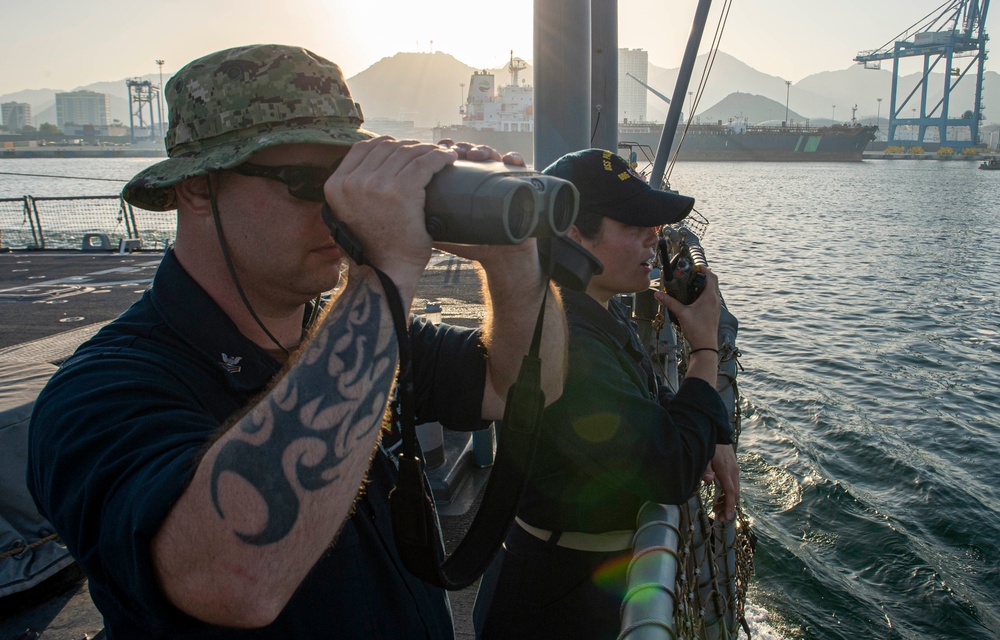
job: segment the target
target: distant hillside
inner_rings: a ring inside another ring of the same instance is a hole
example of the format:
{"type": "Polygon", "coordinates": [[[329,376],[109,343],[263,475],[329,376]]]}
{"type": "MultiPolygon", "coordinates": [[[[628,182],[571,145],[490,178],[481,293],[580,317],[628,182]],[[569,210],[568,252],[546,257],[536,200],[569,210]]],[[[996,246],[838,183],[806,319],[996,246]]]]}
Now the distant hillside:
{"type": "Polygon", "coordinates": [[[450,124],[460,120],[459,108],[464,99],[460,84],[468,86],[469,78],[474,69],[445,53],[399,53],[391,57],[384,58],[367,69],[347,80],[354,99],[361,104],[366,118],[386,118],[404,120],[413,120],[417,127],[431,127],[441,123],[450,124]]]}
{"type": "MultiPolygon", "coordinates": [[[[762,120],[783,119],[787,86],[782,78],[762,73],[720,50],[715,58],[704,93],[695,112],[695,116],[704,116],[701,121],[736,118],[740,113],[718,113],[717,105],[730,94],[737,93],[764,97],[781,106],[780,114],[766,115],[762,120]]],[[[650,64],[648,84],[669,96],[672,95],[679,68],[665,69],[650,64]]],[[[790,100],[790,118],[799,119],[811,117],[814,113],[802,107],[798,99],[806,99],[793,85],[788,94],[798,97],[790,100]]],[[[651,94],[647,107],[647,117],[652,120],[665,121],[669,106],[651,94]]],[[[689,90],[694,91],[701,82],[707,56],[703,54],[697,58],[689,90]]],[[[690,107],[689,98],[685,95],[683,109],[686,115],[690,107]]],[[[809,95],[810,101],[819,97],[809,95]]]]}
{"type": "MultiPolygon", "coordinates": [[[[361,104],[366,118],[387,118],[414,121],[416,128],[460,123],[461,119],[459,108],[465,101],[471,75],[477,70],[444,52],[430,53],[399,53],[391,57],[384,58],[367,69],[347,80],[354,99],[361,104]]],[[[505,68],[493,70],[498,86],[509,83],[509,72],[505,68]]],[[[531,84],[532,75],[530,66],[519,74],[531,84]]]]}
{"type": "MultiPolygon", "coordinates": [[[[784,79],[758,71],[726,53],[718,52],[704,94],[694,114],[702,121],[726,120],[742,116],[753,122],[784,119],[786,96],[791,120],[823,124],[835,117],[840,123],[850,120],[852,106],[858,105],[856,116],[862,122],[873,121],[878,113],[883,121],[889,116],[891,73],[888,65],[883,70],[866,70],[855,64],[842,70],[818,73],[787,86],[784,79]]],[[[347,80],[355,99],[361,104],[366,117],[412,120],[417,128],[460,123],[459,107],[464,102],[471,74],[476,70],[445,52],[430,53],[400,53],[383,59],[347,80]]],[[[34,123],[55,122],[54,94],[64,89],[25,90],[0,97],[0,102],[18,101],[32,104],[34,123]]],[[[111,93],[112,118],[127,124],[130,116],[127,90],[124,78],[118,81],[97,83],[75,88],[111,93]]],[[[988,71],[983,81],[986,124],[1000,122],[1000,74],[988,71]]],[[[955,115],[972,108],[974,85],[972,76],[964,78],[952,94],[950,113],[955,115]]],[[[668,96],[672,94],[678,70],[649,66],[648,84],[668,96]]],[[[650,93],[647,114],[648,119],[664,122],[669,106],[650,93]]],[[[930,81],[929,101],[932,106],[940,99],[945,76],[934,74],[930,81]]],[[[920,74],[911,74],[900,78],[900,100],[916,84],[920,74]]],[[[692,91],[699,85],[706,55],[698,57],[690,87],[692,91]]],[[[498,86],[510,82],[506,66],[493,70],[498,86]]],[[[529,83],[533,83],[533,69],[530,65],[519,75],[529,83]]],[[[141,78],[159,84],[159,76],[150,74],[141,78]]],[[[912,103],[902,110],[905,116],[911,114],[912,103]]],[[[685,94],[684,113],[691,107],[685,94]]]]}
{"type": "MultiPolygon", "coordinates": [[[[787,95],[790,110],[818,125],[835,117],[838,122],[849,121],[853,105],[858,105],[856,118],[863,121],[874,120],[877,115],[885,119],[889,114],[891,91],[891,63],[880,70],[869,70],[855,64],[838,71],[827,71],[811,75],[787,87],[783,78],[762,73],[721,51],[717,55],[696,116],[711,110],[715,115],[717,103],[733,92],[763,96],[781,105],[782,116],[787,95]],[[881,106],[876,98],[882,98],[881,106]]],[[[984,75],[982,102],[985,106],[985,122],[1000,123],[1000,74],[987,71],[984,75]]],[[[974,78],[970,76],[963,79],[952,92],[949,111],[952,116],[973,107],[974,78]]],[[[670,97],[677,77],[678,68],[666,69],[650,65],[648,84],[670,97]]],[[[647,106],[647,118],[664,122],[669,106],[651,94],[647,106]]],[[[931,107],[940,100],[944,85],[944,75],[932,73],[929,82],[928,102],[931,107]]],[[[899,77],[899,100],[906,96],[921,78],[919,72],[899,77]]],[[[692,91],[699,85],[707,55],[698,56],[690,86],[692,91]]],[[[902,112],[909,115],[911,107],[919,107],[919,103],[912,100],[902,112]]],[[[685,95],[684,111],[689,110],[688,99],[685,95]]],[[[723,120],[738,115],[734,113],[726,116],[723,120]]]]}
{"type": "MultiPolygon", "coordinates": [[[[792,104],[806,113],[827,115],[835,104],[838,119],[848,119],[852,105],[858,104],[858,118],[867,120],[879,113],[887,118],[889,114],[891,94],[891,64],[885,62],[883,70],[864,69],[861,65],[854,65],[843,70],[817,73],[807,77],[792,86],[792,104]],[[825,103],[807,103],[804,107],[796,101],[796,94],[800,87],[808,94],[817,94],[825,98],[825,103]],[[876,99],[882,98],[881,109],[876,99]]],[[[988,70],[984,75],[982,101],[986,123],[1000,123],[1000,74],[988,70]]],[[[949,114],[954,117],[974,107],[975,78],[971,75],[962,79],[952,90],[949,105],[949,114]]],[[[900,75],[898,81],[897,108],[902,107],[902,116],[912,116],[912,108],[919,108],[919,93],[903,108],[902,101],[918,83],[921,77],[920,73],[900,75]]],[[[944,94],[945,75],[933,72],[928,79],[928,108],[935,106],[944,94]]]]}
{"type": "MultiPolygon", "coordinates": [[[[460,122],[459,106],[464,102],[470,76],[475,70],[447,54],[439,53],[400,53],[384,59],[347,80],[355,99],[361,103],[367,118],[413,119],[417,128],[460,122]]],[[[745,116],[752,123],[783,119],[786,84],[781,78],[760,73],[730,55],[720,52],[717,56],[711,73],[709,85],[696,113],[704,121],[727,120],[745,116]]],[[[650,65],[649,84],[669,96],[676,80],[677,69],[667,70],[650,65]]],[[[668,106],[650,93],[647,118],[661,122],[665,120],[668,106]]],[[[803,100],[808,96],[811,102],[825,104],[828,98],[792,87],[792,92],[803,100]]],[[[824,115],[822,111],[815,111],[811,116],[790,108],[789,118],[799,122],[824,115]]],[[[509,82],[509,74],[505,68],[492,69],[498,85],[509,82]]],[[[530,65],[519,75],[529,83],[533,83],[533,69],[530,65]]],[[[702,69],[705,57],[701,57],[695,68],[702,69]]],[[[700,73],[691,82],[695,87],[700,79],[700,73]]]]}
{"type": "MultiPolygon", "coordinates": [[[[55,94],[70,91],[81,91],[85,90],[111,94],[111,120],[117,119],[127,125],[130,111],[126,81],[134,78],[130,77],[115,81],[110,81],[95,83],[70,89],[40,89],[26,90],[0,96],[0,103],[11,102],[24,102],[32,105],[32,118],[36,127],[43,123],[56,124],[55,94]]],[[[154,84],[159,84],[159,75],[151,74],[138,79],[149,81],[154,84]]]]}
{"type": "MultiPolygon", "coordinates": [[[[742,120],[752,125],[766,123],[776,123],[785,119],[785,105],[766,97],[747,93],[736,92],[727,96],[707,110],[696,114],[696,122],[705,123],[713,123],[718,121],[727,122],[731,120],[742,120]]],[[[804,122],[806,118],[789,109],[788,118],[791,122],[804,122]]]]}

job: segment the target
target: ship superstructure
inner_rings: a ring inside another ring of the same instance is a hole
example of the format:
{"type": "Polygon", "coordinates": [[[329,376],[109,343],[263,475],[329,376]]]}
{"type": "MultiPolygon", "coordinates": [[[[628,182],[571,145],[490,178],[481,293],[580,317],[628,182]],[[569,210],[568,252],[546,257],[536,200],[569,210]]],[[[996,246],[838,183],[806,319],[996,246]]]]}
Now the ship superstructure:
{"type": "Polygon", "coordinates": [[[511,83],[497,87],[495,75],[487,70],[478,71],[472,74],[465,104],[461,109],[463,125],[478,131],[513,132],[533,132],[533,87],[519,79],[519,73],[527,68],[527,63],[519,58],[515,58],[512,51],[508,68],[511,83]]]}

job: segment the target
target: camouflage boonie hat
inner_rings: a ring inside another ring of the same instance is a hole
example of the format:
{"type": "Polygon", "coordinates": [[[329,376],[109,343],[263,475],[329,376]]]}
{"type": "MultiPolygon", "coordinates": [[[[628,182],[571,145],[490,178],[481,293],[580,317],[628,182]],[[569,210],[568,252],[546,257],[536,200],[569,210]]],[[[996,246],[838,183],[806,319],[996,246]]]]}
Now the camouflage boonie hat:
{"type": "Polygon", "coordinates": [[[124,187],[122,195],[128,203],[147,210],[164,211],[175,208],[174,186],[185,179],[241,164],[257,151],[274,145],[294,143],[316,143],[347,146],[377,135],[361,128],[363,117],[360,105],[353,101],[339,66],[302,48],[271,44],[237,47],[207,55],[186,65],[166,84],[165,93],[169,116],[169,126],[165,140],[168,159],[149,167],[138,174],[124,187]]]}

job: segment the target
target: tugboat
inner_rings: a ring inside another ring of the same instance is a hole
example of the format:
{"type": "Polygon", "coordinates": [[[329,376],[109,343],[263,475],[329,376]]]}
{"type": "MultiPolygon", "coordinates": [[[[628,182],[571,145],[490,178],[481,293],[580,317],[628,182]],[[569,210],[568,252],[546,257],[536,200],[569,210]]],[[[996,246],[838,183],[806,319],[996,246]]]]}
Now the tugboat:
{"type": "Polygon", "coordinates": [[[995,155],[993,157],[985,161],[980,164],[979,169],[984,170],[1000,170],[1000,160],[995,155]]]}

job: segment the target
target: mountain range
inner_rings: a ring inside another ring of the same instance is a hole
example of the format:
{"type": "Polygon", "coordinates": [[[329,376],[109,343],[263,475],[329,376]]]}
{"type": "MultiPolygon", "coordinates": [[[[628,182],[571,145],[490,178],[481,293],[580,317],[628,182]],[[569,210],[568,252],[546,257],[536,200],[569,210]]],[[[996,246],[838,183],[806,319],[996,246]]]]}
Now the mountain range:
{"type": "MultiPolygon", "coordinates": [[[[721,51],[716,55],[703,93],[695,110],[695,118],[703,122],[744,118],[751,123],[785,120],[787,98],[788,120],[818,125],[849,121],[856,105],[855,119],[867,123],[880,116],[883,124],[888,117],[892,74],[889,69],[867,70],[856,64],[843,70],[818,72],[788,86],[784,79],[757,70],[721,51]]],[[[355,100],[361,104],[368,121],[383,119],[412,121],[417,129],[460,123],[460,110],[471,75],[476,69],[443,52],[426,53],[400,53],[384,58],[347,80],[355,100]]],[[[0,95],[0,103],[13,101],[31,103],[35,125],[55,121],[54,93],[61,90],[39,89],[0,95]]],[[[112,118],[128,125],[130,107],[125,79],[96,83],[72,89],[110,93],[112,118]]],[[[1000,122],[1000,74],[988,71],[984,77],[983,104],[994,109],[985,111],[986,123],[1000,122]]],[[[974,77],[966,77],[951,94],[950,115],[956,116],[973,106],[974,77]]],[[[647,84],[669,96],[672,92],[679,70],[649,65],[647,84]]],[[[651,93],[647,105],[647,120],[665,121],[668,105],[651,93]]],[[[935,105],[943,93],[944,75],[933,73],[929,82],[928,105],[935,105]]],[[[906,96],[921,78],[919,72],[899,77],[899,96],[906,96]]],[[[690,85],[692,91],[699,86],[706,56],[699,56],[690,85]]],[[[498,84],[510,82],[506,67],[493,69],[498,84]]],[[[519,76],[530,84],[534,81],[531,64],[519,76]]],[[[901,115],[908,116],[919,103],[911,100],[901,115]]],[[[150,75],[140,78],[158,84],[159,76],[150,75]]],[[[684,112],[691,108],[692,97],[685,97],[684,112]]]]}

